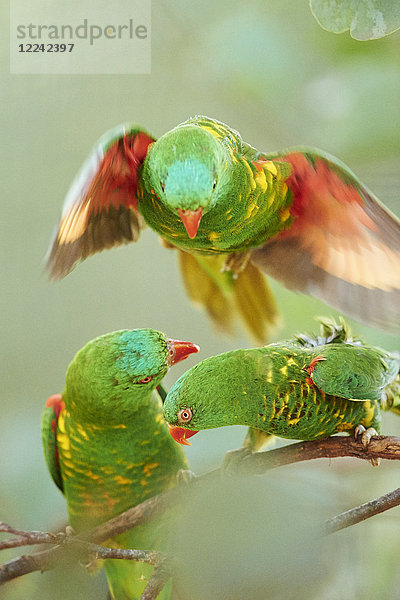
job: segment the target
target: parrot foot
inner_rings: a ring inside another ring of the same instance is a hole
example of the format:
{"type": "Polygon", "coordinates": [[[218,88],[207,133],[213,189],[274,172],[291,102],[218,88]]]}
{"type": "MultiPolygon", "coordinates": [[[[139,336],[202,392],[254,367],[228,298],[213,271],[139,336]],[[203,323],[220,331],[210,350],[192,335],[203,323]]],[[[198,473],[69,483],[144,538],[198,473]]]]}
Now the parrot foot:
{"type": "Polygon", "coordinates": [[[65,528],[65,535],[68,536],[72,536],[76,535],[76,533],[74,529],[69,525],[68,524],[65,528]]]}
{"type": "Polygon", "coordinates": [[[89,557],[89,558],[88,562],[84,564],[82,563],[81,563],[85,570],[88,575],[92,575],[97,574],[100,568],[100,564],[98,559],[94,553],[93,556],[89,557]]]}
{"type": "Polygon", "coordinates": [[[250,447],[246,446],[235,450],[228,451],[225,455],[224,459],[221,466],[221,472],[223,476],[233,476],[237,475],[241,468],[242,464],[248,457],[252,455],[252,451],[250,447]]]}
{"type": "Polygon", "coordinates": [[[181,469],[177,472],[176,476],[178,484],[186,484],[190,483],[193,479],[197,478],[196,474],[192,471],[189,469],[181,469]]]}
{"type": "Polygon", "coordinates": [[[242,272],[246,267],[250,257],[250,252],[244,252],[240,253],[230,253],[227,257],[221,270],[221,272],[225,272],[229,271],[233,273],[234,278],[238,278],[237,277],[241,271],[242,272]]]}
{"type": "MultiPolygon", "coordinates": [[[[361,443],[365,449],[367,449],[372,438],[379,435],[377,431],[374,428],[370,427],[367,430],[363,425],[359,424],[355,429],[354,434],[355,439],[362,442],[361,443]]],[[[370,462],[372,466],[379,466],[380,462],[380,458],[370,458],[370,462]]]]}

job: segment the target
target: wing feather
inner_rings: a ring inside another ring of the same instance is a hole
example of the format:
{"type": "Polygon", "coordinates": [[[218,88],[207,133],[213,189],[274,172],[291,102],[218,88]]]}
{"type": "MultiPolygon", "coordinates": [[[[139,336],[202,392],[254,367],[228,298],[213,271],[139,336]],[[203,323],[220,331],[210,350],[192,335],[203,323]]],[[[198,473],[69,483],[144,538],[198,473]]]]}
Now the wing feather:
{"type": "Polygon", "coordinates": [[[59,279],[65,276],[74,268],[75,264],[91,255],[104,249],[138,240],[143,225],[143,221],[137,210],[137,193],[139,170],[154,139],[143,130],[136,127],[122,125],[112,130],[103,136],[74,181],[67,196],[59,225],[56,229],[47,257],[47,267],[52,278],[59,279]]]}
{"type": "Polygon", "coordinates": [[[53,480],[59,489],[63,492],[63,483],[59,460],[57,441],[57,424],[60,413],[64,407],[64,403],[61,394],[55,394],[47,399],[44,410],[42,414],[42,421],[41,425],[42,431],[42,442],[46,463],[53,480]]]}
{"type": "Polygon", "coordinates": [[[393,332],[400,332],[400,221],[373,196],[340,161],[318,151],[310,149],[299,149],[275,157],[280,161],[285,160],[291,164],[293,171],[286,182],[293,195],[291,210],[293,223],[289,229],[280,233],[261,247],[252,252],[252,261],[262,270],[284,283],[287,287],[316,296],[349,315],[393,332]]]}

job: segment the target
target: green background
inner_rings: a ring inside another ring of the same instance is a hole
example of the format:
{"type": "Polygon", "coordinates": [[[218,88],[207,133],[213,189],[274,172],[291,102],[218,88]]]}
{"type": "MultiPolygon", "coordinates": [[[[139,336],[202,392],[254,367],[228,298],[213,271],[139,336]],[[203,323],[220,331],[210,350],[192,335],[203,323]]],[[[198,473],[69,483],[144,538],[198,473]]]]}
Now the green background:
{"type": "MultiPolygon", "coordinates": [[[[198,342],[202,353],[169,371],[168,386],[197,359],[250,343],[244,337],[224,338],[186,301],[174,253],[162,249],[152,231],[145,231],[140,242],[92,257],[60,283],[50,284],[43,272],[43,257],[68,187],[97,138],[109,128],[125,121],[137,121],[157,137],[195,113],[218,118],[240,131],[245,140],[261,150],[271,151],[297,144],[318,146],[344,160],[393,211],[400,215],[399,185],[400,147],[400,32],[378,41],[356,42],[346,34],[338,36],[322,30],[314,19],[305,0],[272,2],[264,0],[190,3],[184,0],[152,1],[152,75],[110,76],[9,75],[8,4],[0,6],[2,43],[0,95],[1,103],[1,271],[0,518],[18,528],[49,530],[63,526],[66,520],[65,503],[46,471],[41,449],[40,415],[47,396],[62,390],[66,367],[76,351],[95,335],[120,328],[155,327],[174,337],[198,342]]],[[[199,598],[244,598],[247,583],[249,598],[373,598],[397,598],[399,519],[398,508],[315,546],[302,544],[311,514],[313,523],[398,487],[398,464],[385,462],[378,470],[360,461],[339,459],[288,467],[236,489],[209,490],[210,502],[197,502],[173,533],[185,548],[190,588],[190,574],[197,570],[203,583],[192,585],[199,598]],[[241,587],[231,589],[232,573],[240,574],[241,587]],[[218,519],[209,530],[210,514],[218,519]],[[291,541],[280,546],[281,536],[291,541]],[[239,537],[229,540],[233,529],[239,537]],[[214,592],[206,587],[216,582],[214,592]]],[[[0,596],[8,600],[106,598],[103,577],[89,578],[81,568],[42,574],[32,574],[2,588],[0,596]]],[[[273,340],[313,328],[314,315],[338,314],[316,300],[296,295],[273,283],[285,324],[274,333],[273,340]]],[[[245,430],[239,427],[203,432],[195,437],[187,456],[197,474],[217,466],[227,450],[240,446],[245,430]]],[[[372,343],[391,349],[399,348],[399,339],[358,324],[354,327],[372,343]]],[[[384,414],[383,432],[400,435],[400,419],[384,414]]]]}

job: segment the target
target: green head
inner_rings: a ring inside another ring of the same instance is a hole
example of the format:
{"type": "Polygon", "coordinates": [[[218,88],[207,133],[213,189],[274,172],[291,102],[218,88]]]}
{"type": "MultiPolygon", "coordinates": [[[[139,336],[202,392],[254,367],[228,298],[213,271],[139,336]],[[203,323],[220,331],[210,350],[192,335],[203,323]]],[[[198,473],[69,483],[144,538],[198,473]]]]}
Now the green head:
{"type": "Polygon", "coordinates": [[[227,164],[231,159],[228,149],[207,129],[191,124],[184,124],[175,128],[160,138],[152,145],[144,166],[143,177],[148,189],[155,193],[161,203],[181,219],[190,238],[195,238],[201,218],[215,206],[221,191],[228,180],[227,164]]]}
{"type": "Polygon", "coordinates": [[[246,425],[252,409],[248,400],[258,396],[261,378],[256,375],[268,370],[272,367],[271,358],[266,354],[264,349],[243,350],[241,349],[208,358],[191,368],[178,379],[169,392],[165,400],[163,409],[164,417],[169,424],[172,437],[180,443],[188,445],[186,439],[199,430],[238,424],[246,425]]]}
{"type": "Polygon", "coordinates": [[[122,330],[106,334],[87,343],[76,355],[67,370],[65,390],[63,394],[67,409],[82,421],[110,423],[131,417],[149,398],[152,392],[161,381],[170,367],[200,349],[195,344],[169,339],[161,332],[151,329],[136,329],[134,330],[122,330]]]}

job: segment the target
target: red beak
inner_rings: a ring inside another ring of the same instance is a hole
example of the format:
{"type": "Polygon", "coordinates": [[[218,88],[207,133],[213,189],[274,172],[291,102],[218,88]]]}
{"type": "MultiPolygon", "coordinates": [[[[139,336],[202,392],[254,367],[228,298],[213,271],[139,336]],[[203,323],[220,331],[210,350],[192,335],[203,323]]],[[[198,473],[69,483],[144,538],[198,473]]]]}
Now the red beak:
{"type": "Polygon", "coordinates": [[[192,343],[178,340],[168,339],[168,343],[174,350],[174,355],[171,360],[170,364],[173,365],[187,358],[190,354],[199,352],[200,348],[197,344],[192,343]]]}
{"type": "Polygon", "coordinates": [[[191,443],[186,440],[199,432],[197,431],[191,430],[180,427],[172,426],[168,423],[169,431],[174,440],[179,443],[183,445],[191,446],[191,443]]]}
{"type": "Polygon", "coordinates": [[[199,207],[198,209],[194,210],[187,210],[179,209],[177,210],[178,214],[182,221],[185,228],[190,239],[194,239],[196,237],[203,212],[203,208],[199,207]]]}

